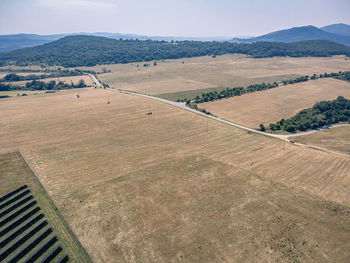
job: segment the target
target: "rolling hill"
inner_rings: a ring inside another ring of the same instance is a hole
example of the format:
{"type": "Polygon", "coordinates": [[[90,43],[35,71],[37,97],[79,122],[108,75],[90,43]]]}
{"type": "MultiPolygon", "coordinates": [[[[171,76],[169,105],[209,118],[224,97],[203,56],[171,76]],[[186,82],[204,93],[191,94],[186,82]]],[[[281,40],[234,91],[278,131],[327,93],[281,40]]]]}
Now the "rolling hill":
{"type": "MultiPolygon", "coordinates": [[[[164,36],[154,36],[131,34],[127,34],[103,32],[86,33],[81,33],[51,34],[50,35],[22,34],[0,35],[0,53],[3,53],[18,49],[40,45],[54,41],[67,36],[75,36],[79,35],[107,37],[113,39],[136,40],[174,41],[229,41],[229,37],[186,37],[164,36]]],[[[250,43],[251,42],[265,41],[270,42],[284,42],[288,43],[309,40],[328,40],[346,45],[350,45],[350,26],[345,24],[334,24],[319,28],[312,26],[299,27],[285,30],[281,30],[257,37],[234,38],[234,42],[250,43]]]]}
{"type": "Polygon", "coordinates": [[[0,35],[0,53],[8,52],[14,50],[29,47],[40,45],[56,40],[65,36],[65,35],[61,34],[53,35],[46,35],[26,34],[13,34],[9,35],[0,35]]]}
{"type": "Polygon", "coordinates": [[[321,29],[327,32],[341,35],[350,36],[350,25],[345,24],[341,23],[337,24],[334,24],[323,27],[321,27],[321,29]]]}
{"type": "Polygon", "coordinates": [[[229,37],[184,37],[162,36],[152,36],[132,34],[109,33],[107,32],[96,32],[94,33],[82,33],[60,34],[43,35],[31,34],[20,34],[0,35],[0,53],[8,52],[13,50],[40,45],[54,41],[67,36],[85,35],[98,36],[105,37],[113,39],[125,39],[123,40],[131,39],[148,40],[148,39],[160,41],[183,41],[187,40],[200,41],[224,41],[229,39],[229,37]]]}
{"type": "MultiPolygon", "coordinates": [[[[345,45],[350,46],[350,36],[342,35],[328,32],[314,26],[309,25],[311,26],[296,27],[288,29],[276,31],[271,33],[256,37],[246,39],[234,38],[233,41],[236,42],[244,43],[261,42],[265,41],[270,42],[281,42],[288,43],[301,41],[314,40],[327,40],[335,42],[341,44],[345,45]]],[[[331,26],[330,30],[343,32],[345,30],[340,30],[338,26],[331,26]]]]}
{"type": "Polygon", "coordinates": [[[17,50],[6,53],[0,54],[0,64],[4,65],[10,63],[14,63],[17,65],[40,64],[53,65],[59,65],[67,67],[86,66],[93,66],[98,64],[124,63],[168,59],[173,59],[187,57],[193,57],[209,55],[213,56],[232,53],[246,54],[255,57],[292,56],[292,57],[313,56],[350,55],[350,48],[330,41],[305,41],[292,43],[259,42],[251,44],[240,44],[228,42],[211,42],[189,41],[173,42],[146,40],[147,41],[135,40],[117,40],[103,37],[87,36],[70,36],[39,46],[17,50]]]}

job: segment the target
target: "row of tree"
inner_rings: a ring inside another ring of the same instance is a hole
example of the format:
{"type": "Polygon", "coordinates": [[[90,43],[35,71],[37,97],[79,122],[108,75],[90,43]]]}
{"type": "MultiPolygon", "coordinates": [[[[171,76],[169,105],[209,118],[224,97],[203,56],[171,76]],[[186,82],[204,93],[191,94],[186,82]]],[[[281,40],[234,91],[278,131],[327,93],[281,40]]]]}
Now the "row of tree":
{"type": "Polygon", "coordinates": [[[309,80],[309,76],[301,76],[303,77],[299,77],[295,79],[289,80],[283,80],[282,83],[284,85],[293,84],[303,82],[305,82],[309,80]]]}
{"type": "Polygon", "coordinates": [[[63,77],[72,76],[79,76],[85,73],[84,72],[84,71],[76,69],[74,70],[59,70],[46,74],[41,74],[19,75],[15,73],[10,73],[6,75],[2,78],[1,77],[0,82],[9,82],[22,81],[35,80],[51,78],[63,77]]]}
{"type": "MultiPolygon", "coordinates": [[[[210,101],[218,100],[220,99],[243,95],[243,94],[270,89],[278,86],[279,85],[275,82],[274,84],[266,84],[266,83],[250,85],[247,87],[243,87],[227,88],[221,91],[214,91],[210,92],[202,93],[201,97],[197,96],[192,100],[196,103],[202,103],[210,101]]],[[[189,100],[184,100],[187,101],[189,100]]]]}
{"type": "Polygon", "coordinates": [[[70,84],[65,83],[62,81],[60,81],[56,83],[56,81],[43,82],[43,81],[34,80],[30,82],[27,82],[25,86],[19,86],[10,84],[6,84],[0,83],[0,91],[22,90],[56,90],[67,89],[78,88],[82,88],[86,87],[84,80],[80,80],[77,85],[72,83],[70,84]]]}
{"type": "MultiPolygon", "coordinates": [[[[336,99],[331,101],[322,101],[317,103],[311,108],[305,109],[301,111],[294,116],[288,119],[282,119],[275,123],[271,123],[268,128],[273,131],[278,130],[282,130],[293,133],[297,131],[305,131],[309,129],[316,129],[324,126],[333,124],[341,122],[350,122],[350,101],[342,96],[340,96],[336,99]]],[[[265,127],[262,123],[260,126],[260,130],[264,131],[265,127]]]]}
{"type": "Polygon", "coordinates": [[[238,53],[239,54],[244,54],[259,58],[265,57],[282,56],[300,57],[311,56],[319,57],[337,55],[345,55],[350,56],[350,48],[333,42],[323,40],[305,41],[293,43],[259,42],[249,44],[245,43],[220,42],[182,41],[171,42],[147,40],[118,40],[101,37],[89,36],[69,36],[43,45],[17,50],[6,53],[0,54],[0,64],[4,65],[13,62],[17,65],[28,65],[32,64],[51,65],[61,65],[65,67],[92,66],[99,64],[124,63],[168,59],[174,59],[187,57],[208,56],[216,57],[217,55],[238,53]]]}
{"type": "MultiPolygon", "coordinates": [[[[266,83],[250,85],[246,87],[241,87],[227,88],[218,92],[219,91],[214,91],[202,93],[201,96],[197,96],[192,99],[178,99],[177,102],[185,102],[189,103],[192,102],[197,103],[201,103],[227,98],[236,96],[240,96],[247,93],[253,93],[251,92],[261,91],[277,87],[280,85],[275,82],[272,84],[268,83],[267,85],[266,83]]],[[[338,73],[326,73],[317,75],[317,74],[312,75],[311,77],[306,75],[307,76],[298,77],[294,79],[286,80],[281,80],[283,85],[293,84],[303,82],[320,78],[328,78],[330,77],[350,81],[350,71],[344,72],[339,71],[338,73]]]]}

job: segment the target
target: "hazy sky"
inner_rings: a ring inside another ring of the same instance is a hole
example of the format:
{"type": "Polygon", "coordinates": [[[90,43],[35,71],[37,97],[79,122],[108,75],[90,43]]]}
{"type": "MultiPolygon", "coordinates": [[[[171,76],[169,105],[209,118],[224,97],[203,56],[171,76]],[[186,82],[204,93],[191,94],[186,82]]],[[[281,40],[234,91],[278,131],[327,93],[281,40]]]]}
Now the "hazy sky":
{"type": "Polygon", "coordinates": [[[168,36],[250,36],[264,34],[275,30],[298,26],[309,25],[322,26],[340,22],[350,24],[350,0],[226,0],[174,0],[170,1],[164,0],[0,0],[0,34],[23,33],[49,34],[56,33],[89,32],[113,32],[168,36]]]}

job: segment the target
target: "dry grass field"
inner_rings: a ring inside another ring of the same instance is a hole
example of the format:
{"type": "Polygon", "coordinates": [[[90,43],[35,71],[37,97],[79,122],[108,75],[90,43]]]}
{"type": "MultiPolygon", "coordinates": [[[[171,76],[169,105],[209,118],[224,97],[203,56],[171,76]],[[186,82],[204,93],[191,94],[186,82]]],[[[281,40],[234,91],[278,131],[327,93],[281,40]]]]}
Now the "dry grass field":
{"type": "Polygon", "coordinates": [[[318,146],[319,147],[328,149],[333,151],[342,152],[350,155],[350,126],[344,126],[342,127],[338,127],[303,136],[294,137],[293,140],[300,143],[318,146]]]}
{"type": "Polygon", "coordinates": [[[278,121],[283,118],[288,118],[294,115],[301,110],[307,108],[311,107],[318,101],[335,99],[340,95],[350,98],[350,82],[333,79],[319,79],[301,83],[283,86],[265,91],[246,94],[242,96],[229,98],[207,103],[199,104],[199,106],[222,118],[248,126],[252,128],[258,128],[261,122],[267,127],[270,123],[278,121]]]}
{"type": "Polygon", "coordinates": [[[338,56],[327,58],[296,58],[280,57],[256,59],[241,55],[223,55],[215,58],[209,57],[201,57],[159,61],[157,66],[153,66],[152,61],[150,67],[143,67],[144,62],[137,63],[123,64],[105,65],[82,69],[90,69],[100,72],[105,69],[112,72],[98,75],[100,79],[115,88],[125,89],[148,94],[161,96],[165,98],[174,99],[181,97],[193,97],[211,89],[215,89],[219,90],[227,87],[246,86],[253,83],[272,82],[295,78],[298,76],[309,74],[350,70],[350,60],[346,60],[343,56],[338,56]],[[137,65],[141,66],[139,72],[137,65]]]}
{"type": "Polygon", "coordinates": [[[350,262],[350,158],[289,144],[283,151],[283,143],[278,140],[246,132],[162,103],[144,98],[98,89],[82,89],[80,99],[76,98],[74,90],[40,96],[16,97],[0,100],[0,152],[10,152],[20,149],[36,172],[41,182],[64,216],[72,229],[95,262],[350,262]],[[112,104],[106,104],[108,95],[112,104]],[[145,115],[150,109],[153,115],[145,115]]]}
{"type": "MultiPolygon", "coordinates": [[[[0,96],[17,96],[18,93],[21,97],[22,94],[33,95],[43,94],[48,91],[46,90],[13,90],[9,91],[0,91],[0,96]]],[[[55,91],[58,92],[60,91],[55,91]]],[[[52,92],[51,90],[50,92],[52,92]]]]}
{"type": "MultiPolygon", "coordinates": [[[[39,81],[47,82],[51,81],[55,81],[57,82],[62,81],[67,84],[71,84],[73,81],[73,84],[78,84],[78,83],[82,78],[85,82],[87,86],[88,85],[92,86],[94,83],[89,75],[83,75],[82,76],[78,76],[62,77],[52,78],[40,79],[39,81]]],[[[21,86],[25,86],[26,83],[32,81],[17,81],[13,82],[4,82],[4,84],[9,84],[21,86]]]]}

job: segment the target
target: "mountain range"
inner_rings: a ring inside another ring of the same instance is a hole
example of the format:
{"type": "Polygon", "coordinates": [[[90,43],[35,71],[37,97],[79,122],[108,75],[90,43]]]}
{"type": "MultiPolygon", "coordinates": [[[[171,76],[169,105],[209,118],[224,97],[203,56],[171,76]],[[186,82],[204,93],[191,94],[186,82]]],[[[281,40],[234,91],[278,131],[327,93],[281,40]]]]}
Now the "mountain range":
{"type": "Polygon", "coordinates": [[[307,26],[299,27],[294,27],[289,29],[281,30],[266,34],[261,36],[249,38],[235,38],[231,40],[234,42],[242,43],[265,42],[281,42],[288,43],[301,41],[314,40],[327,40],[335,42],[341,44],[345,45],[350,46],[350,25],[342,24],[335,24],[319,28],[311,25],[307,26]]]}
{"type": "Polygon", "coordinates": [[[230,41],[238,43],[269,42],[280,42],[287,43],[311,40],[327,40],[345,45],[350,46],[350,25],[342,24],[333,24],[324,27],[318,28],[314,26],[310,26],[296,27],[288,29],[276,31],[271,33],[256,37],[235,38],[231,39],[228,37],[206,37],[183,37],[161,36],[153,36],[130,34],[111,33],[105,32],[85,33],[59,34],[46,35],[26,34],[0,35],[0,53],[3,53],[23,48],[36,46],[48,43],[62,38],[67,36],[82,35],[88,35],[104,37],[115,39],[133,39],[144,40],[175,41],[193,40],[196,41],[230,41]]]}
{"type": "Polygon", "coordinates": [[[113,39],[128,39],[149,40],[147,39],[162,41],[182,41],[186,40],[201,41],[225,41],[229,40],[229,37],[184,37],[162,36],[153,36],[130,34],[111,33],[105,32],[100,32],[90,33],[80,32],[82,33],[60,34],[45,35],[29,34],[18,34],[4,35],[0,35],[0,53],[2,53],[18,49],[40,45],[48,43],[59,39],[67,36],[82,35],[87,35],[105,37],[113,39]]]}
{"type": "Polygon", "coordinates": [[[89,66],[94,66],[98,64],[124,63],[182,58],[186,57],[211,56],[214,58],[218,55],[229,54],[245,54],[257,58],[279,56],[304,57],[309,56],[320,57],[324,56],[341,55],[350,56],[350,47],[345,46],[328,40],[312,40],[289,43],[271,42],[239,43],[234,43],[226,41],[181,41],[174,43],[163,41],[145,40],[147,41],[114,39],[94,36],[74,35],[76,36],[67,36],[43,45],[15,50],[0,54],[0,65],[14,64],[19,66],[23,66],[31,64],[52,65],[58,65],[66,67],[89,66]]]}

